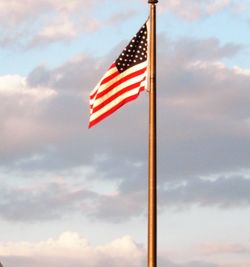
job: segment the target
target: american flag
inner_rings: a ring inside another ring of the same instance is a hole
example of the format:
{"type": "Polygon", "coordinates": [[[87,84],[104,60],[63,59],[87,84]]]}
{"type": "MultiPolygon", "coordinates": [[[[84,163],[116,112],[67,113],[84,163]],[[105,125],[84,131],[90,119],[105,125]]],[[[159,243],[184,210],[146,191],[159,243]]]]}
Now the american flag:
{"type": "Polygon", "coordinates": [[[89,128],[93,126],[114,112],[126,103],[131,101],[137,98],[141,91],[146,90],[148,68],[147,70],[148,62],[148,41],[149,27],[147,22],[146,22],[125,48],[117,59],[112,64],[97,85],[90,94],[90,111],[89,128]]]}

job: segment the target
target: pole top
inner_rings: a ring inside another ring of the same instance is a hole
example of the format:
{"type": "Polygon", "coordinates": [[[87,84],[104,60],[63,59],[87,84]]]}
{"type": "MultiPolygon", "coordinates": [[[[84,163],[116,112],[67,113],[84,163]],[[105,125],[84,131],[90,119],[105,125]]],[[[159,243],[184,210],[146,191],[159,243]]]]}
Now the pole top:
{"type": "Polygon", "coordinates": [[[148,0],[149,5],[150,4],[154,4],[158,3],[158,0],[148,0]]]}

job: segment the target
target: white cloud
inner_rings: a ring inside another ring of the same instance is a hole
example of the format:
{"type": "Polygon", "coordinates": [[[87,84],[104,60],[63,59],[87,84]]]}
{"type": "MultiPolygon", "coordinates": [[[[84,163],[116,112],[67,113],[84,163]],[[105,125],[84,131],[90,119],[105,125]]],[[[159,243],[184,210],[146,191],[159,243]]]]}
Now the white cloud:
{"type": "Polygon", "coordinates": [[[6,75],[4,76],[0,76],[0,94],[1,102],[0,111],[1,125],[0,129],[1,135],[1,155],[3,159],[15,150],[18,151],[27,145],[30,147],[31,143],[35,141],[37,135],[42,135],[44,140],[48,138],[47,128],[45,131],[44,125],[39,118],[46,107],[57,95],[56,91],[54,89],[44,86],[31,87],[28,83],[26,77],[18,75],[6,75]]]}
{"type": "Polygon", "coordinates": [[[0,24],[1,22],[0,31],[1,31],[0,44],[5,47],[12,45],[20,44],[32,46],[51,43],[52,42],[73,40],[80,33],[89,30],[87,22],[92,21],[91,12],[96,1],[87,0],[83,2],[79,0],[66,1],[42,0],[33,1],[31,0],[22,0],[24,1],[12,0],[8,1],[0,0],[0,24]]]}
{"type": "MultiPolygon", "coordinates": [[[[93,267],[101,267],[105,266],[116,267],[140,267],[145,266],[147,257],[146,250],[142,245],[138,244],[129,236],[124,236],[103,245],[93,245],[86,239],[75,232],[64,232],[57,238],[51,238],[47,240],[38,242],[0,242],[0,256],[4,266],[13,267],[17,266],[26,267],[40,267],[44,266],[53,267],[60,267],[77,266],[82,267],[86,266],[93,267]]],[[[176,262],[170,261],[167,255],[164,251],[161,251],[158,256],[158,266],[161,267],[237,267],[247,267],[249,262],[246,260],[236,261],[238,260],[231,261],[215,259],[211,262],[201,260],[191,261],[186,261],[184,256],[181,261],[180,258],[176,258],[176,262]]]]}
{"type": "Polygon", "coordinates": [[[45,41],[45,40],[49,41],[58,40],[65,40],[73,38],[77,36],[76,28],[72,21],[67,17],[61,16],[62,17],[57,17],[55,21],[44,26],[38,33],[36,37],[36,39],[45,41]]]}
{"type": "Polygon", "coordinates": [[[160,3],[159,6],[160,11],[169,10],[173,12],[179,16],[188,20],[195,20],[203,18],[209,16],[211,16],[221,11],[227,9],[225,8],[235,9],[236,5],[235,1],[233,0],[199,0],[201,1],[193,0],[188,0],[184,1],[180,0],[167,0],[165,1],[160,3]]]}
{"type": "Polygon", "coordinates": [[[35,256],[59,257],[63,257],[66,255],[69,257],[75,257],[81,255],[81,251],[89,252],[88,251],[90,245],[86,239],[80,237],[77,233],[69,232],[64,232],[56,239],[51,238],[47,240],[36,243],[22,242],[14,242],[0,243],[0,250],[1,256],[32,256],[37,255],[35,256]]]}
{"type": "Polygon", "coordinates": [[[230,242],[225,242],[227,241],[222,242],[214,241],[215,242],[210,242],[204,243],[199,245],[198,249],[200,252],[200,253],[208,255],[221,254],[248,254],[250,251],[250,249],[249,249],[241,244],[230,242]]]}
{"type": "MultiPolygon", "coordinates": [[[[35,0],[37,1],[29,0],[25,0],[21,1],[15,0],[10,0],[7,2],[4,0],[0,0],[0,21],[5,25],[14,27],[15,26],[26,21],[31,18],[34,18],[43,16],[48,17],[47,13],[52,13],[54,12],[58,14],[70,14],[80,8],[82,8],[82,1],[78,0],[65,1],[55,0],[35,0]]],[[[91,1],[86,0],[84,3],[86,8],[90,8],[91,1]]]]}
{"type": "Polygon", "coordinates": [[[110,266],[118,266],[125,267],[140,266],[145,256],[145,249],[133,241],[131,237],[125,236],[115,240],[107,244],[96,246],[91,245],[88,241],[77,233],[73,232],[64,232],[56,239],[51,238],[45,241],[35,243],[33,242],[0,242],[0,256],[5,258],[8,263],[8,258],[15,257],[23,257],[32,259],[35,258],[38,262],[42,262],[48,266],[60,266],[66,262],[74,265],[83,266],[91,266],[95,267],[102,266],[106,262],[110,266]]]}
{"type": "Polygon", "coordinates": [[[207,1],[207,6],[206,10],[208,15],[216,13],[221,10],[225,9],[225,7],[228,7],[232,2],[232,0],[218,0],[216,1],[212,0],[214,1],[209,0],[211,1],[207,1]]]}
{"type": "MultiPolygon", "coordinates": [[[[20,2],[19,0],[11,0],[7,2],[4,0],[0,0],[0,30],[1,34],[0,39],[0,46],[7,48],[14,46],[19,46],[31,48],[50,44],[56,42],[68,42],[73,40],[78,37],[83,33],[95,32],[101,28],[116,24],[117,22],[121,22],[134,15],[134,10],[126,12],[122,11],[113,12],[113,15],[106,18],[101,17],[94,14],[95,10],[100,8],[100,3],[96,0],[87,0],[83,1],[77,0],[69,0],[65,1],[55,0],[24,0],[20,2]]],[[[110,1],[105,1],[101,4],[104,5],[110,1]]]]}
{"type": "Polygon", "coordinates": [[[233,69],[235,73],[239,75],[248,76],[249,78],[250,74],[250,69],[242,68],[238,66],[235,66],[233,69]]]}
{"type": "Polygon", "coordinates": [[[18,97],[20,102],[21,101],[25,101],[24,97],[25,98],[27,97],[30,99],[27,101],[40,101],[47,98],[50,98],[56,95],[56,91],[50,88],[41,87],[33,88],[28,85],[26,77],[18,75],[6,75],[4,76],[0,76],[0,95],[5,96],[11,96],[18,97]]]}

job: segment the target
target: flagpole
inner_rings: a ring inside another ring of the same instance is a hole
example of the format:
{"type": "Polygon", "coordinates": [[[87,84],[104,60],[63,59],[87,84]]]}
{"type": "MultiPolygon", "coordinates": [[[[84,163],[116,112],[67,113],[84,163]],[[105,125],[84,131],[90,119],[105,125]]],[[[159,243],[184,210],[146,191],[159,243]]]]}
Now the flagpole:
{"type": "Polygon", "coordinates": [[[157,267],[157,129],[156,122],[157,124],[156,107],[156,5],[159,0],[148,0],[150,12],[150,30],[149,45],[150,49],[149,54],[149,115],[149,135],[148,170],[148,267],[157,267]]]}

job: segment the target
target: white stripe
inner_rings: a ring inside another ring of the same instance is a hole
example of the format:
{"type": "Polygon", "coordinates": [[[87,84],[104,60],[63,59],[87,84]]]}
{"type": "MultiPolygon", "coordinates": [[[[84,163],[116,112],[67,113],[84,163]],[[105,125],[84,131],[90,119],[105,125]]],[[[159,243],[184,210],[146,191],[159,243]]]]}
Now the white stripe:
{"type": "Polygon", "coordinates": [[[117,71],[117,69],[115,66],[113,67],[107,71],[104,75],[100,80],[99,82],[95,87],[90,93],[90,96],[95,94],[96,90],[98,90],[99,87],[101,82],[107,77],[111,75],[117,71]]]}
{"type": "Polygon", "coordinates": [[[89,98],[89,103],[91,107],[95,101],[95,98],[97,97],[91,98],[91,95],[94,95],[98,90],[98,89],[100,86],[101,80],[92,91],[89,98]]]}
{"type": "MultiPolygon", "coordinates": [[[[147,67],[147,61],[145,61],[130,68],[114,78],[107,83],[100,85],[102,81],[103,80],[107,77],[111,75],[117,71],[117,68],[115,67],[111,69],[107,72],[96,86],[92,92],[91,95],[93,95],[96,91],[101,92],[105,90],[111,85],[116,82],[117,82],[125,76],[130,74],[134,72],[142,69],[146,67],[147,67]],[[109,75],[106,75],[107,74],[109,75]]],[[[90,106],[94,105],[95,106],[96,97],[92,98],[90,98],[89,101],[90,106]]],[[[90,113],[92,113],[92,109],[90,107],[90,113]]],[[[145,76],[145,72],[143,75],[145,76]]],[[[120,86],[117,87],[120,88],[120,86]]],[[[113,91],[115,89],[114,87],[113,91]]],[[[147,74],[146,75],[147,77],[147,74]]],[[[99,101],[98,102],[99,104],[99,101]]]]}
{"type": "Polygon", "coordinates": [[[139,87],[129,91],[116,98],[111,102],[109,104],[104,106],[103,108],[96,112],[92,114],[91,114],[90,118],[90,122],[93,121],[102,115],[107,112],[115,106],[121,102],[125,99],[131,96],[136,95],[140,92],[139,91],[140,85],[139,87]]]}
{"type": "Polygon", "coordinates": [[[104,95],[100,98],[96,99],[94,103],[93,104],[93,108],[98,106],[100,104],[105,101],[109,98],[111,97],[118,92],[131,85],[139,82],[142,81],[145,76],[145,72],[140,75],[126,81],[127,82],[122,83],[114,88],[106,94],[104,95]]]}
{"type": "MultiPolygon", "coordinates": [[[[146,67],[147,67],[147,61],[145,61],[130,68],[123,72],[119,75],[113,78],[113,79],[106,83],[100,86],[99,90],[98,88],[98,93],[103,91],[108,88],[108,87],[114,83],[119,81],[122,78],[132,73],[140,70],[146,67]]],[[[106,76],[105,74],[101,81],[104,79],[106,78],[106,76]]],[[[100,85],[101,82],[98,84],[100,85]]],[[[115,69],[117,70],[116,67],[115,69]]]]}
{"type": "Polygon", "coordinates": [[[99,82],[96,86],[92,91],[90,94],[89,100],[90,108],[90,114],[92,114],[93,107],[92,109],[91,107],[94,103],[97,95],[93,98],[90,97],[95,94],[96,94],[100,87],[100,85],[103,80],[116,72],[117,72],[117,69],[115,65],[112,68],[107,71],[99,82]]]}

